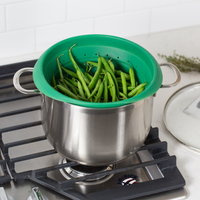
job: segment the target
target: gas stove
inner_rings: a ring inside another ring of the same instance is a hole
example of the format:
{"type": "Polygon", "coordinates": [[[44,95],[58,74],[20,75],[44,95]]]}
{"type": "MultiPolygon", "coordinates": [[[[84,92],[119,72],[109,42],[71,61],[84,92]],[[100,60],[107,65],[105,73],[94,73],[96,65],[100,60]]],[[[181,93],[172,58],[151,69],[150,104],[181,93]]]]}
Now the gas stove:
{"type": "MultiPolygon", "coordinates": [[[[36,199],[54,200],[52,199],[63,200],[71,199],[78,200],[116,200],[139,199],[187,199],[187,193],[184,188],[185,184],[185,180],[176,166],[176,157],[168,155],[167,148],[167,142],[159,140],[159,129],[152,127],[144,144],[136,154],[130,156],[119,163],[101,167],[83,166],[75,162],[67,160],[59,155],[48,142],[42,130],[40,112],[40,95],[24,95],[20,93],[13,87],[12,78],[15,72],[19,69],[25,67],[34,67],[36,60],[29,61],[0,67],[0,139],[1,155],[0,162],[1,168],[0,175],[0,180],[1,186],[5,191],[9,199],[19,200],[24,199],[32,200],[36,199]]],[[[34,88],[31,74],[26,74],[21,77],[21,84],[27,88],[34,88]]]]}

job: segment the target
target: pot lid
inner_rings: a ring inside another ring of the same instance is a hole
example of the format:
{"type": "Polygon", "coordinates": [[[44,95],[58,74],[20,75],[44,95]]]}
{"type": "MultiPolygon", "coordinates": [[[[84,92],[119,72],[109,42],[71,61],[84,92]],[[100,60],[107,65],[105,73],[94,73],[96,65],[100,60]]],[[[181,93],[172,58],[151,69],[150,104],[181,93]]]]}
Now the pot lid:
{"type": "Polygon", "coordinates": [[[166,103],[164,110],[163,117],[165,125],[168,130],[178,141],[194,150],[200,151],[200,96],[200,82],[196,82],[198,83],[193,83],[185,86],[180,89],[173,94],[172,95],[168,100],[166,103]]]}

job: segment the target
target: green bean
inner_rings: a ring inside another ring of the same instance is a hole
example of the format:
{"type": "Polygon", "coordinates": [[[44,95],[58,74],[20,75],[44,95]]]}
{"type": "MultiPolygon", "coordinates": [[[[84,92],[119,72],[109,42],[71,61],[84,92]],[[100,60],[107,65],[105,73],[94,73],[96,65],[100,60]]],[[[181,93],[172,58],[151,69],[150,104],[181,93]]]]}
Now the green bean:
{"type": "Polygon", "coordinates": [[[130,86],[129,85],[128,90],[132,90],[136,87],[133,86],[130,86]]]}
{"type": "Polygon", "coordinates": [[[78,87],[78,83],[75,81],[69,78],[65,78],[65,80],[69,81],[70,83],[77,87],[78,87]]]}
{"type": "Polygon", "coordinates": [[[62,85],[67,89],[72,91],[75,95],[78,95],[78,91],[76,90],[78,90],[74,85],[70,84],[67,85],[66,82],[66,80],[61,83],[64,83],[60,85],[62,85]]]}
{"type": "Polygon", "coordinates": [[[127,85],[124,73],[122,71],[121,73],[121,77],[123,90],[123,92],[127,97],[127,85]]]}
{"type": "MultiPolygon", "coordinates": [[[[114,85],[109,85],[108,88],[110,91],[110,96],[113,97],[113,92],[112,94],[113,86],[114,85]]],[[[119,101],[118,97],[116,95],[115,100],[115,101],[119,101]]]]}
{"type": "Polygon", "coordinates": [[[72,48],[77,44],[75,44],[70,48],[69,49],[69,56],[71,61],[73,65],[77,72],[78,69],[80,69],[77,64],[72,55],[72,51],[71,53],[72,48]]]}
{"type": "Polygon", "coordinates": [[[51,84],[54,88],[56,85],[56,81],[54,75],[53,76],[51,82],[51,84]]]}
{"type": "Polygon", "coordinates": [[[88,66],[87,64],[85,72],[86,71],[88,74],[89,70],[89,64],[88,66]]]}
{"type": "MultiPolygon", "coordinates": [[[[119,77],[116,79],[119,85],[120,83],[122,86],[122,82],[121,77],[119,77]]],[[[130,86],[132,85],[128,82],[126,82],[127,87],[128,86],[130,86]]]]}
{"type": "Polygon", "coordinates": [[[81,97],[86,99],[83,89],[83,88],[80,82],[78,81],[77,83],[79,91],[79,93],[81,97]]]}
{"type": "Polygon", "coordinates": [[[96,71],[94,75],[94,76],[89,84],[88,88],[90,89],[88,90],[92,90],[97,82],[100,74],[101,73],[102,65],[102,61],[100,57],[98,59],[98,66],[96,71]]]}
{"type": "Polygon", "coordinates": [[[100,86],[101,82],[101,79],[99,78],[95,87],[91,94],[88,98],[89,98],[93,97],[98,90],[100,86]]]}
{"type": "Polygon", "coordinates": [[[70,79],[76,82],[78,81],[78,77],[77,79],[74,77],[73,77],[70,79]]]}
{"type": "Polygon", "coordinates": [[[91,96],[90,95],[90,92],[88,87],[83,77],[82,76],[81,70],[79,68],[77,71],[77,75],[79,79],[79,80],[81,83],[85,92],[87,97],[91,96]]]}
{"type": "MultiPolygon", "coordinates": [[[[113,59],[111,59],[107,61],[109,65],[113,72],[115,72],[115,68],[113,62],[111,60],[113,59]]],[[[90,67],[92,64],[93,67],[97,67],[98,65],[98,63],[93,61],[87,61],[87,65],[88,63],[90,67]]]]}
{"type": "Polygon", "coordinates": [[[82,76],[87,84],[91,83],[90,82],[84,75],[77,64],[72,55],[71,49],[77,44],[74,44],[69,50],[69,56],[71,61],[73,65],[76,70],[76,71],[80,70],[82,76]]]}
{"type": "Polygon", "coordinates": [[[64,80],[65,79],[59,81],[59,83],[65,87],[65,88],[69,90],[68,86],[64,80]]]}
{"type": "Polygon", "coordinates": [[[106,74],[106,70],[102,68],[102,74],[106,75],[104,74],[106,74]]]}
{"type": "Polygon", "coordinates": [[[104,86],[103,82],[102,81],[99,87],[99,89],[96,96],[95,102],[98,102],[99,101],[101,97],[103,92],[104,86]]]}
{"type": "Polygon", "coordinates": [[[92,64],[93,67],[97,67],[98,66],[98,62],[88,61],[86,62],[88,66],[88,63],[90,67],[92,64]]]}
{"type": "Polygon", "coordinates": [[[59,84],[57,86],[60,91],[64,93],[68,96],[75,99],[79,100],[79,98],[69,90],[65,88],[65,87],[59,84]]]}
{"type": "Polygon", "coordinates": [[[90,82],[90,81],[82,72],[81,70],[81,72],[82,76],[87,84],[91,83],[90,82]]]}
{"type": "Polygon", "coordinates": [[[109,62],[108,63],[110,67],[113,71],[113,74],[115,72],[115,68],[113,62],[111,61],[113,59],[111,59],[107,61],[109,62]]]}
{"type": "Polygon", "coordinates": [[[129,72],[131,84],[131,86],[135,87],[135,77],[134,72],[131,66],[129,64],[129,72]]]}
{"type": "Polygon", "coordinates": [[[99,56],[106,70],[111,74],[113,74],[113,72],[105,58],[101,56],[99,56]]]}
{"type": "Polygon", "coordinates": [[[135,96],[141,93],[144,89],[144,87],[143,87],[141,88],[140,88],[134,96],[135,96]]]}
{"type": "Polygon", "coordinates": [[[74,88],[71,90],[75,90],[74,89],[78,92],[78,88],[76,87],[68,81],[67,81],[65,78],[63,82],[68,86],[71,88],[74,88]]]}
{"type": "Polygon", "coordinates": [[[108,87],[110,88],[108,88],[110,92],[110,96],[113,97],[112,91],[112,87],[114,86],[109,85],[108,87]]]}
{"type": "Polygon", "coordinates": [[[91,81],[93,77],[88,73],[86,72],[83,74],[91,81]]]}
{"type": "Polygon", "coordinates": [[[108,102],[108,86],[107,88],[108,83],[108,79],[106,74],[105,74],[103,82],[104,83],[104,87],[103,100],[104,102],[108,102]]]}
{"type": "Polygon", "coordinates": [[[110,73],[110,72],[107,71],[107,74],[110,85],[113,85],[111,89],[112,93],[111,95],[112,97],[112,102],[114,102],[116,98],[116,90],[115,86],[114,81],[110,73]]]}
{"type": "MultiPolygon", "coordinates": [[[[115,70],[115,75],[116,75],[120,76],[121,74],[121,70],[115,70]]],[[[124,73],[126,80],[130,80],[130,76],[126,73],[124,71],[124,73]]]]}
{"type": "Polygon", "coordinates": [[[77,74],[74,72],[63,67],[62,66],[63,71],[64,71],[68,74],[73,77],[78,78],[77,74]]]}
{"type": "Polygon", "coordinates": [[[63,76],[61,62],[60,64],[59,57],[60,57],[65,54],[61,54],[61,55],[57,57],[57,63],[60,75],[61,81],[64,77],[63,76]]]}
{"type": "Polygon", "coordinates": [[[112,77],[115,85],[116,91],[116,96],[119,96],[119,88],[117,80],[112,70],[107,62],[104,57],[100,56],[100,57],[105,68],[110,74],[112,77]]]}
{"type": "Polygon", "coordinates": [[[119,93],[121,97],[122,95],[123,99],[127,99],[127,97],[124,93],[120,92],[119,93]]]}
{"type": "Polygon", "coordinates": [[[147,83],[143,83],[141,84],[136,87],[130,92],[128,93],[128,97],[132,97],[137,93],[139,89],[143,88],[147,83]]]}
{"type": "Polygon", "coordinates": [[[77,88],[73,87],[70,87],[70,88],[75,95],[79,95],[78,94],[77,88]]]}

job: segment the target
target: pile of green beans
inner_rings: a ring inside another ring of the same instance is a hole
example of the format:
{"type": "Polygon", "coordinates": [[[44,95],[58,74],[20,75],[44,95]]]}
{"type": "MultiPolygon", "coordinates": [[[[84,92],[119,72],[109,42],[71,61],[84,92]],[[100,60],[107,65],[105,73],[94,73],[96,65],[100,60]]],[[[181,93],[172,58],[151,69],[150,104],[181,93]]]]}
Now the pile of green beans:
{"type": "Polygon", "coordinates": [[[62,66],[59,59],[63,54],[56,58],[59,72],[59,77],[56,81],[54,74],[52,78],[51,85],[54,89],[63,94],[69,97],[79,100],[93,102],[113,102],[130,98],[139,94],[144,90],[147,83],[138,83],[137,78],[132,67],[127,63],[129,66],[129,73],[126,73],[120,70],[115,69],[112,59],[107,60],[103,57],[99,55],[97,62],[91,61],[86,62],[87,66],[85,72],[82,72],[76,62],[72,54],[72,48],[76,45],[73,45],[69,50],[69,56],[72,63],[74,67],[76,72],[67,69],[62,66]],[[96,70],[93,74],[91,68],[96,68],[96,70]]]}

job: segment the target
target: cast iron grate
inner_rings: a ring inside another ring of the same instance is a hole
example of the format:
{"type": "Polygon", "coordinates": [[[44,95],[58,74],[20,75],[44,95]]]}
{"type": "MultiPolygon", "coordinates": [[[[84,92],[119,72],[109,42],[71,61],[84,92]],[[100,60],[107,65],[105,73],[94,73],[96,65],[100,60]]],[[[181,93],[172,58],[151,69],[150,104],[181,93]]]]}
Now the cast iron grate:
{"type": "MultiPolygon", "coordinates": [[[[21,124],[0,129],[0,147],[14,181],[24,180],[28,179],[53,190],[58,193],[75,200],[103,200],[123,200],[136,198],[171,190],[183,187],[185,185],[185,181],[178,169],[176,165],[176,156],[169,156],[167,149],[167,142],[161,142],[158,135],[158,128],[151,128],[148,136],[145,142],[145,145],[140,148],[139,151],[145,150],[149,151],[154,160],[133,165],[121,168],[114,169],[110,171],[106,171],[78,178],[72,180],[56,181],[50,178],[47,174],[52,171],[67,167],[79,165],[77,162],[69,162],[65,164],[59,164],[52,166],[33,170],[29,170],[21,172],[16,172],[16,163],[29,160],[35,158],[43,157],[48,155],[52,155],[58,153],[54,150],[49,150],[37,153],[11,158],[9,154],[9,149],[14,147],[39,141],[46,140],[46,136],[40,136],[22,140],[6,143],[2,139],[2,134],[7,134],[5,133],[37,126],[41,126],[41,121],[35,121],[29,123],[21,124]],[[80,182],[90,178],[92,179],[116,173],[125,172],[132,169],[143,168],[152,165],[157,165],[162,173],[164,177],[159,179],[139,183],[122,187],[116,187],[87,194],[83,194],[73,189],[74,182],[80,182]]],[[[4,117],[40,110],[40,105],[28,108],[1,113],[0,114],[0,120],[4,117]]],[[[36,95],[23,95],[16,98],[14,97],[7,99],[1,99],[0,104],[11,101],[16,101],[20,99],[33,97],[36,95]]],[[[12,84],[8,84],[1,87],[0,89],[3,89],[13,87],[12,84]]],[[[4,159],[0,164],[2,163],[6,175],[7,173],[4,159]]],[[[13,73],[10,70],[7,77],[11,78],[13,73]]],[[[5,72],[0,79],[6,79],[6,74],[5,72]]],[[[0,183],[5,183],[4,178],[0,179],[0,183]]],[[[30,65],[36,62],[34,61],[30,61],[30,65]]]]}

